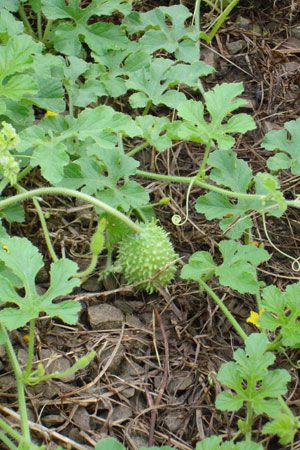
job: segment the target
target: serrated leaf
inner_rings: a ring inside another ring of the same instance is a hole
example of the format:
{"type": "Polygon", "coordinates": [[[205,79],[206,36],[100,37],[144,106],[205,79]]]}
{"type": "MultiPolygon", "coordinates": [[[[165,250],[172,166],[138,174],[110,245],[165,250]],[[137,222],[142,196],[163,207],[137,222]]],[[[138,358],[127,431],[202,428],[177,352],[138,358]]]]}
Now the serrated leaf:
{"type": "Polygon", "coordinates": [[[242,245],[237,242],[231,240],[229,241],[220,241],[219,248],[223,256],[223,263],[216,269],[216,273],[219,277],[220,283],[231,288],[236,290],[241,293],[257,293],[259,289],[259,284],[257,278],[256,267],[263,262],[267,261],[270,257],[269,253],[263,249],[248,245],[242,245]]]}
{"type": "Polygon", "coordinates": [[[53,78],[48,78],[36,76],[35,80],[37,84],[37,89],[33,96],[29,97],[32,102],[36,105],[41,108],[59,113],[65,111],[64,90],[61,81],[57,79],[53,78]]]}
{"type": "Polygon", "coordinates": [[[77,265],[73,262],[67,259],[59,260],[51,265],[50,276],[51,274],[51,280],[49,288],[47,292],[41,296],[36,292],[35,281],[38,272],[43,266],[42,256],[34,246],[27,239],[23,238],[14,237],[1,240],[3,245],[0,249],[0,259],[5,265],[21,282],[25,292],[23,297],[18,294],[12,282],[1,273],[0,294],[2,303],[13,303],[17,308],[4,307],[0,312],[0,320],[9,330],[13,330],[23,326],[29,321],[38,317],[40,313],[44,312],[48,314],[52,317],[58,317],[67,323],[72,324],[76,323],[80,306],[77,302],[65,301],[60,304],[54,304],[53,301],[57,296],[69,294],[75,287],[79,285],[79,280],[74,277],[77,270],[77,265]]]}
{"type": "Polygon", "coordinates": [[[291,172],[295,175],[300,175],[300,156],[299,152],[300,136],[300,117],[299,119],[286,122],[283,130],[273,130],[266,134],[262,142],[262,147],[268,150],[282,152],[277,156],[269,159],[267,162],[268,167],[272,170],[277,170],[291,168],[291,172]]]}
{"type": "Polygon", "coordinates": [[[152,53],[159,49],[163,49],[170,53],[174,53],[177,59],[191,63],[199,59],[199,50],[198,41],[199,33],[195,26],[186,27],[185,20],[191,16],[190,10],[182,5],[175,5],[173,6],[155,8],[145,13],[140,13],[134,12],[126,17],[124,23],[129,33],[136,33],[145,30],[147,30],[139,42],[148,53],[152,53]]]}
{"type": "Polygon", "coordinates": [[[269,286],[263,290],[261,307],[263,308],[259,321],[259,323],[263,329],[279,333],[282,337],[282,344],[287,347],[300,348],[300,331],[299,327],[300,311],[300,306],[299,302],[300,294],[300,282],[288,286],[284,292],[281,291],[274,286],[269,286]]]}
{"type": "Polygon", "coordinates": [[[222,410],[235,411],[239,410],[246,401],[251,403],[256,414],[269,413],[279,408],[278,395],[283,395],[287,390],[287,384],[291,378],[288,372],[283,369],[270,370],[269,368],[273,363],[275,358],[273,354],[267,351],[268,343],[267,337],[263,334],[254,333],[247,337],[245,350],[239,348],[234,354],[234,362],[225,363],[221,367],[218,373],[217,377],[220,382],[230,388],[231,392],[223,392],[217,396],[216,403],[217,408],[222,410]]]}
{"type": "Polygon", "coordinates": [[[252,171],[245,161],[237,158],[236,154],[230,150],[219,150],[221,151],[216,151],[210,154],[208,160],[208,165],[214,166],[210,174],[210,178],[218,184],[228,187],[233,191],[238,192],[247,192],[253,176],[252,171]]]}
{"type": "Polygon", "coordinates": [[[203,252],[197,252],[192,255],[189,259],[188,263],[184,265],[184,266],[181,272],[181,279],[190,279],[198,282],[198,281],[204,277],[209,277],[213,275],[217,266],[215,264],[211,255],[207,252],[201,251],[203,252]]]}
{"type": "Polygon", "coordinates": [[[99,0],[93,0],[86,8],[81,8],[79,0],[72,1],[68,4],[63,0],[42,0],[42,11],[49,20],[68,19],[70,22],[60,22],[54,29],[53,41],[55,49],[60,52],[73,56],[79,56],[82,49],[82,37],[87,45],[94,51],[102,49],[124,49],[130,42],[121,27],[108,22],[99,22],[89,25],[88,22],[91,17],[99,14],[106,15],[105,11],[112,11],[119,10],[123,11],[128,10],[128,3],[126,6],[125,1],[104,2],[99,0]]]}
{"type": "Polygon", "coordinates": [[[280,438],[279,442],[284,445],[295,442],[294,441],[295,436],[300,427],[300,423],[298,418],[293,416],[292,413],[288,414],[280,411],[275,418],[271,421],[264,425],[262,433],[270,435],[271,434],[276,435],[280,438]]]}
{"type": "Polygon", "coordinates": [[[228,118],[228,115],[245,104],[245,100],[236,98],[243,90],[243,83],[224,83],[221,85],[216,85],[211,91],[207,91],[204,95],[206,108],[210,115],[210,121],[204,120],[204,108],[202,103],[190,100],[178,106],[178,115],[184,119],[182,122],[175,122],[174,129],[174,133],[178,139],[184,139],[202,143],[215,142],[220,150],[228,150],[234,145],[235,140],[230,134],[239,132],[244,133],[255,128],[255,124],[251,116],[243,114],[238,114],[232,117],[228,118]],[[229,119],[225,123],[225,119],[229,119]]]}
{"type": "Polygon", "coordinates": [[[5,10],[6,9],[2,9],[0,17],[0,30],[1,40],[7,41],[9,36],[11,36],[19,34],[24,30],[24,26],[22,21],[17,21],[15,17],[10,12],[5,10]]]}
{"type": "Polygon", "coordinates": [[[137,125],[141,128],[142,132],[142,136],[147,143],[155,148],[160,152],[161,152],[171,147],[172,141],[167,135],[167,131],[170,124],[168,118],[164,117],[157,117],[150,115],[145,116],[139,116],[135,118],[137,125]]]}
{"type": "Polygon", "coordinates": [[[179,83],[175,80],[170,81],[169,74],[169,68],[175,63],[171,60],[162,58],[153,58],[150,66],[144,68],[135,72],[128,73],[128,79],[126,83],[128,89],[132,89],[138,92],[129,96],[129,101],[132,107],[136,108],[145,107],[149,101],[156,105],[163,104],[171,108],[175,108],[179,103],[183,102],[186,98],[184,94],[173,89],[169,89],[170,85],[174,86],[179,83]]]}

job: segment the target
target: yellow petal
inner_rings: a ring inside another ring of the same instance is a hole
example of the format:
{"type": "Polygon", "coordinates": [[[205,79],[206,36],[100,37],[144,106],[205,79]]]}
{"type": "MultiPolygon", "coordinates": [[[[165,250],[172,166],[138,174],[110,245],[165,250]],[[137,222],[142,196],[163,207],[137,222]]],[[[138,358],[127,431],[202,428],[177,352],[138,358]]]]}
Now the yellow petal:
{"type": "Polygon", "coordinates": [[[260,328],[259,324],[258,323],[260,316],[260,314],[254,311],[251,311],[249,316],[246,320],[247,323],[250,323],[254,325],[258,328],[260,328]]]}
{"type": "Polygon", "coordinates": [[[55,112],[50,110],[47,110],[45,114],[45,117],[53,117],[58,115],[59,114],[55,112]]]}

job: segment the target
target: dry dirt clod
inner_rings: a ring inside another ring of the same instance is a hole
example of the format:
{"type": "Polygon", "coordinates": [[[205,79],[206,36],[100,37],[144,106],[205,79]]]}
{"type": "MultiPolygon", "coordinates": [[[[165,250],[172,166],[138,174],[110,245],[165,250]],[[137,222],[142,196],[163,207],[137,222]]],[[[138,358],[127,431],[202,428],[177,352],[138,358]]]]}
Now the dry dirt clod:
{"type": "Polygon", "coordinates": [[[234,54],[240,53],[245,47],[245,41],[241,40],[237,40],[237,41],[230,42],[226,44],[227,50],[228,48],[228,52],[233,55],[234,54]]]}
{"type": "Polygon", "coordinates": [[[90,430],[90,416],[87,410],[83,407],[79,407],[74,414],[72,419],[76,426],[85,431],[90,430]]]}
{"type": "Polygon", "coordinates": [[[88,308],[88,317],[90,324],[93,329],[112,329],[117,328],[121,326],[124,319],[124,314],[117,308],[111,305],[103,304],[98,304],[100,305],[95,305],[88,308]]]}

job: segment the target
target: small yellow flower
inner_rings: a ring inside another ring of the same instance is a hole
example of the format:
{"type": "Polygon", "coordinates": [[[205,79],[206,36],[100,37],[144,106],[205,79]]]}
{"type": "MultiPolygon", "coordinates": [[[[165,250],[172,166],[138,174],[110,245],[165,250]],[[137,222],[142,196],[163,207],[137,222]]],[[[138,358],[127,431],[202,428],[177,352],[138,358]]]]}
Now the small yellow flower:
{"type": "Polygon", "coordinates": [[[246,320],[247,323],[250,323],[254,325],[258,328],[262,328],[261,327],[259,324],[259,320],[262,314],[265,310],[263,307],[259,312],[260,313],[254,312],[256,311],[251,311],[249,316],[246,320]]]}
{"type": "Polygon", "coordinates": [[[55,112],[50,110],[47,110],[45,114],[45,117],[53,117],[58,115],[59,114],[55,112]]]}
{"type": "Polygon", "coordinates": [[[2,248],[5,252],[9,253],[9,249],[7,245],[3,244],[2,247],[2,248]]]}

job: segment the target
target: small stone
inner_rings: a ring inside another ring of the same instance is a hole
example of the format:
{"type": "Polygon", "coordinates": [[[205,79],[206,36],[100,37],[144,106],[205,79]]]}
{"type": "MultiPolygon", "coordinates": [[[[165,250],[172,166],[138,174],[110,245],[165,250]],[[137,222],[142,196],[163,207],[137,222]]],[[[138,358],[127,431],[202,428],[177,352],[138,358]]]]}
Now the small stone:
{"type": "Polygon", "coordinates": [[[88,308],[88,316],[90,324],[93,329],[110,329],[119,328],[124,320],[124,314],[117,308],[111,305],[105,304],[98,305],[92,306],[88,308]]]}
{"type": "Polygon", "coordinates": [[[176,392],[178,391],[180,392],[185,391],[193,384],[194,380],[194,376],[188,373],[184,373],[178,377],[171,380],[169,387],[171,392],[172,391],[176,392]]]}
{"type": "MultiPolygon", "coordinates": [[[[110,363],[109,367],[107,368],[107,372],[113,374],[119,374],[123,367],[123,363],[125,350],[124,346],[121,344],[118,349],[115,355],[110,363]]],[[[110,358],[113,350],[109,349],[110,350],[106,350],[100,355],[101,365],[103,367],[104,367],[110,358]]]]}
{"type": "Polygon", "coordinates": [[[85,431],[90,430],[90,416],[86,409],[82,407],[79,407],[74,414],[72,419],[76,426],[85,431]]]}
{"type": "Polygon", "coordinates": [[[238,40],[236,41],[230,42],[226,44],[226,46],[230,54],[236,54],[241,52],[245,47],[245,42],[242,40],[238,40]]]}
{"type": "Polygon", "coordinates": [[[2,392],[6,392],[10,390],[11,389],[15,389],[16,387],[16,381],[14,377],[10,375],[5,375],[0,377],[0,388],[2,392]]]}
{"type": "Polygon", "coordinates": [[[125,319],[126,324],[131,327],[136,328],[143,328],[143,325],[141,321],[135,316],[130,314],[126,314],[125,319]]]}
{"type": "Polygon", "coordinates": [[[252,24],[250,19],[244,17],[239,15],[236,20],[235,23],[236,26],[243,29],[250,30],[252,28],[252,24]]]}
{"type": "Polygon", "coordinates": [[[165,423],[167,427],[171,432],[175,432],[182,428],[183,422],[183,417],[181,412],[179,411],[173,411],[175,412],[170,412],[165,419],[165,423]]]}
{"type": "Polygon", "coordinates": [[[89,277],[82,285],[82,287],[85,291],[90,292],[97,292],[99,289],[99,283],[98,276],[91,276],[93,277],[89,277]]]}
{"type": "Polygon", "coordinates": [[[121,391],[123,396],[128,399],[133,397],[135,393],[135,389],[131,387],[129,387],[125,388],[125,389],[121,391]]]}
{"type": "Polygon", "coordinates": [[[109,419],[113,422],[117,422],[120,423],[132,417],[132,409],[124,405],[120,405],[113,408],[113,412],[111,418],[109,419]]]}

